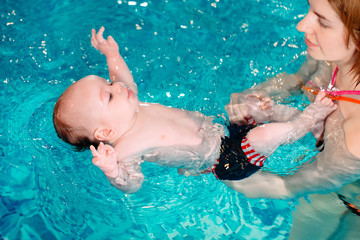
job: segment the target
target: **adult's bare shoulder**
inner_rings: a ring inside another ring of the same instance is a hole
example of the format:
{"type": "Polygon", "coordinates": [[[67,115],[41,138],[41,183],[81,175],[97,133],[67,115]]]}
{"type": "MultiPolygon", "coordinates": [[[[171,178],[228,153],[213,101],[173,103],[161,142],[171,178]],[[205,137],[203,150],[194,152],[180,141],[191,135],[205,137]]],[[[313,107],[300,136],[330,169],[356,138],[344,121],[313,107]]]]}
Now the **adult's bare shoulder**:
{"type": "Polygon", "coordinates": [[[311,86],[314,84],[319,87],[321,87],[326,88],[331,81],[333,71],[334,67],[333,65],[326,61],[319,61],[318,64],[318,68],[310,78],[311,86]]]}
{"type": "Polygon", "coordinates": [[[344,126],[345,130],[346,143],[347,147],[351,154],[359,158],[360,160],[360,122],[355,120],[351,121],[353,122],[348,123],[344,126]]]}

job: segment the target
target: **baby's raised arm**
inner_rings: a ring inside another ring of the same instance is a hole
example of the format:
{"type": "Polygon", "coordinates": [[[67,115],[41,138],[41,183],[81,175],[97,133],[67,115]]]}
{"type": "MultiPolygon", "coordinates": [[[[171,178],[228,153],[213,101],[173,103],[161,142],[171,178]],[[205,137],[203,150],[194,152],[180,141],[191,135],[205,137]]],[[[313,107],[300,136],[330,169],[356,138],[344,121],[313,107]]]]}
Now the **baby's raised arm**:
{"type": "Polygon", "coordinates": [[[91,42],[92,46],[106,56],[108,66],[109,70],[110,80],[113,82],[120,81],[124,83],[136,94],[138,94],[137,86],[129,69],[124,60],[119,53],[119,49],[118,45],[114,39],[110,36],[106,39],[103,38],[103,33],[106,29],[102,26],[96,34],[95,29],[92,29],[92,33],[91,42]]]}
{"type": "Polygon", "coordinates": [[[124,162],[118,161],[115,149],[111,146],[100,143],[97,151],[94,146],[90,147],[93,157],[92,161],[94,165],[100,168],[104,173],[112,185],[118,189],[126,193],[133,193],[137,191],[141,188],[144,178],[144,177],[141,171],[140,163],[136,161],[129,160],[128,162],[124,162]]]}

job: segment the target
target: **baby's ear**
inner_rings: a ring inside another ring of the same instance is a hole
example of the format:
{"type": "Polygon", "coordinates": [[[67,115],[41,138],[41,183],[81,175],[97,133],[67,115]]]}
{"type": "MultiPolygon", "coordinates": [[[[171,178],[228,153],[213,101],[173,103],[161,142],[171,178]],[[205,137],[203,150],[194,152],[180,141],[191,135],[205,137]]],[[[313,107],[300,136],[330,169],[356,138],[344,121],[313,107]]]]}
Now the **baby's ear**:
{"type": "Polygon", "coordinates": [[[99,128],[95,130],[94,134],[94,138],[99,141],[108,141],[114,136],[115,132],[111,129],[101,128],[99,128]]]}

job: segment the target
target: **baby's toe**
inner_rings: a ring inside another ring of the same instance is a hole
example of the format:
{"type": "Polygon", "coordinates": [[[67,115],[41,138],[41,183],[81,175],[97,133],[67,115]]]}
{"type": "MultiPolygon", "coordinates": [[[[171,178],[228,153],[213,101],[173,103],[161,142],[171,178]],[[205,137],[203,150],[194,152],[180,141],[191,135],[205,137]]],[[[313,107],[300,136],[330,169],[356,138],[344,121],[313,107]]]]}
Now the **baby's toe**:
{"type": "Polygon", "coordinates": [[[316,97],[315,102],[320,103],[321,103],[321,102],[325,97],[326,95],[324,91],[319,91],[316,97]]]}

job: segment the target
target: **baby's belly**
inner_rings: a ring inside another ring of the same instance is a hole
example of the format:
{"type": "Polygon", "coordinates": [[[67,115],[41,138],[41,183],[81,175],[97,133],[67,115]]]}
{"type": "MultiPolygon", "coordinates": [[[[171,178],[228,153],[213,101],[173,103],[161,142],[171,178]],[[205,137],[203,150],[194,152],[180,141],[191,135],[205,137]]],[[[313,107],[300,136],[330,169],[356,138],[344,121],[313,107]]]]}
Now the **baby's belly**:
{"type": "Polygon", "coordinates": [[[174,126],[171,130],[161,135],[162,140],[163,140],[165,145],[170,146],[179,145],[192,146],[196,146],[200,144],[203,140],[203,138],[198,134],[199,130],[199,129],[195,128],[181,127],[181,128],[174,126]]]}
{"type": "Polygon", "coordinates": [[[163,166],[175,168],[185,168],[191,170],[196,170],[200,171],[205,169],[211,166],[215,163],[215,158],[209,157],[211,158],[206,158],[200,149],[201,148],[201,144],[198,146],[193,147],[187,146],[178,146],[159,148],[153,149],[149,152],[143,155],[145,161],[156,162],[159,166],[163,166]]]}

